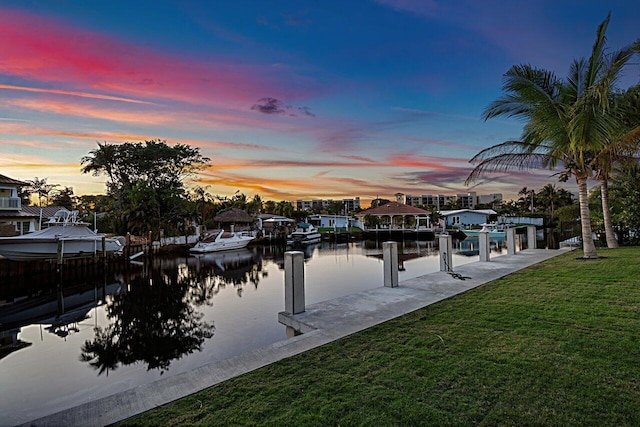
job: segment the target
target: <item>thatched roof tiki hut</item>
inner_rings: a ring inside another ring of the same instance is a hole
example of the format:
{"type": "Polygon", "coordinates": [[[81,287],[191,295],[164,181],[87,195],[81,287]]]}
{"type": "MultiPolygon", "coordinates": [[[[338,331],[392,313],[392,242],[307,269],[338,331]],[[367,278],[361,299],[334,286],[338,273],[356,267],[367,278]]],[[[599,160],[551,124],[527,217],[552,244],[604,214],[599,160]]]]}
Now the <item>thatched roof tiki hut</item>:
{"type": "Polygon", "coordinates": [[[233,230],[237,231],[250,230],[255,222],[256,219],[243,210],[235,208],[232,209],[222,212],[215,216],[212,220],[217,223],[219,228],[229,231],[233,230]]]}

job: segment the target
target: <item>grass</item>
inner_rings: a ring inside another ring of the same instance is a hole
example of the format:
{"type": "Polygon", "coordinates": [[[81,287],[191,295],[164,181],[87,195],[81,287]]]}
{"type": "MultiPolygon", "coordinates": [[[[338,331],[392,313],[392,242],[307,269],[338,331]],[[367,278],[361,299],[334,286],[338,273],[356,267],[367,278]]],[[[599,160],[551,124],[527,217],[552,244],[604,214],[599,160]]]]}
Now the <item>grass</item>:
{"type": "Polygon", "coordinates": [[[640,247],[599,251],[606,259],[581,260],[576,253],[569,253],[495,281],[467,293],[433,305],[313,350],[230,380],[193,395],[126,421],[122,425],[268,425],[276,426],[361,425],[576,425],[640,425],[640,247]]]}

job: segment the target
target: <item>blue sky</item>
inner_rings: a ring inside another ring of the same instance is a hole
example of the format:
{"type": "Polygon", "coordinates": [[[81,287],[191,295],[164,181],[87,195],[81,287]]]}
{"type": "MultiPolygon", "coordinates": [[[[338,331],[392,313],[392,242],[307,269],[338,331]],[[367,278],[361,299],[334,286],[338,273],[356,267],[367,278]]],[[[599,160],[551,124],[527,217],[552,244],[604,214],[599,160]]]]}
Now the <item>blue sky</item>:
{"type": "MultiPolygon", "coordinates": [[[[471,167],[467,161],[482,148],[520,136],[521,123],[504,119],[480,120],[483,109],[501,93],[501,76],[513,64],[528,63],[565,75],[572,59],[589,55],[597,27],[611,10],[608,45],[613,51],[639,38],[637,22],[640,7],[633,1],[433,1],[401,0],[312,2],[308,1],[138,1],[134,2],[2,1],[0,12],[0,173],[18,179],[48,178],[48,182],[73,187],[77,195],[104,192],[104,178],[80,174],[80,159],[101,142],[118,143],[158,138],[199,147],[213,162],[196,180],[213,194],[230,195],[237,191],[274,200],[391,196],[397,192],[414,195],[468,192],[501,193],[510,199],[524,186],[536,188],[557,180],[547,171],[510,173],[491,176],[472,189],[462,185],[471,167]]],[[[624,87],[640,80],[637,60],[620,83],[624,87]]]]}

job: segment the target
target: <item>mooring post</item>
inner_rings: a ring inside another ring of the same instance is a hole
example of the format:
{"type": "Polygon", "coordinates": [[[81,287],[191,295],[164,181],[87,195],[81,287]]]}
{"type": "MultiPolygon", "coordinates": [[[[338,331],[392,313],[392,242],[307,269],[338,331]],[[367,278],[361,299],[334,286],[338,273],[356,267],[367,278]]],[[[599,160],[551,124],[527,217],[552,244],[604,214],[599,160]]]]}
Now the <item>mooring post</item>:
{"type": "Polygon", "coordinates": [[[153,258],[153,233],[154,232],[150,231],[148,233],[148,248],[147,246],[148,254],[148,258],[151,259],[153,258]]]}
{"type": "Polygon", "coordinates": [[[516,251],[516,227],[506,228],[507,251],[507,255],[515,255],[516,251]]]}
{"type": "Polygon", "coordinates": [[[292,314],[298,314],[305,311],[304,278],[304,253],[300,251],[289,251],[284,253],[285,295],[285,312],[292,314]]]}
{"type": "Polygon", "coordinates": [[[126,233],[125,242],[125,259],[128,260],[131,254],[131,236],[130,232],[128,232],[126,233]]]}
{"type": "Polygon", "coordinates": [[[490,262],[490,243],[489,232],[485,231],[478,231],[479,249],[479,262],[490,262]]]}
{"type": "Polygon", "coordinates": [[[57,314],[60,315],[64,314],[65,310],[64,303],[63,290],[62,286],[63,280],[62,274],[63,274],[64,247],[64,242],[62,239],[58,239],[57,244],[57,251],[56,274],[56,279],[57,301],[57,314]]]}
{"type": "Polygon", "coordinates": [[[103,284],[103,294],[102,296],[103,300],[106,295],[107,278],[108,266],[108,261],[106,243],[106,237],[102,235],[102,262],[103,284]]]}
{"type": "Polygon", "coordinates": [[[388,241],[390,242],[383,242],[384,286],[393,288],[398,286],[398,246],[397,242],[388,241]]]}
{"type": "Polygon", "coordinates": [[[439,240],[440,266],[440,271],[444,271],[448,272],[452,271],[452,235],[440,235],[439,240]]]}
{"type": "Polygon", "coordinates": [[[528,225],[527,228],[527,248],[530,249],[536,249],[537,247],[536,230],[536,226],[534,225],[528,225]]]}

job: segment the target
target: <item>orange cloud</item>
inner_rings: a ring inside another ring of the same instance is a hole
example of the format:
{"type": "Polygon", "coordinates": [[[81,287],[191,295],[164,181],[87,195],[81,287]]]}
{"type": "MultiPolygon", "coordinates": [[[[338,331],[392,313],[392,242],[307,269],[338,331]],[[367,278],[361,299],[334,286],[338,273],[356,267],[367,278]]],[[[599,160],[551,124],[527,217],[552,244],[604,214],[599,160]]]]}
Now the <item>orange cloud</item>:
{"type": "Polygon", "coordinates": [[[402,187],[390,182],[386,184],[364,178],[344,177],[337,177],[321,174],[303,178],[299,177],[286,179],[282,178],[264,178],[256,179],[252,176],[233,173],[223,173],[219,171],[212,174],[202,175],[196,182],[200,185],[210,185],[212,193],[231,194],[238,190],[250,194],[257,193],[266,199],[288,200],[322,198],[331,198],[340,199],[358,196],[364,199],[380,196],[385,197],[390,197],[398,191],[409,193],[416,189],[409,186],[402,187]]]}
{"type": "MultiPolygon", "coordinates": [[[[21,121],[17,123],[0,122],[0,134],[9,135],[38,136],[57,136],[80,139],[89,139],[93,141],[100,140],[105,140],[117,142],[120,141],[143,141],[152,138],[148,135],[144,135],[97,130],[93,132],[81,132],[62,130],[38,126],[33,126],[29,121],[21,121]]],[[[19,141],[12,139],[11,143],[16,144],[21,142],[19,141]]]]}

